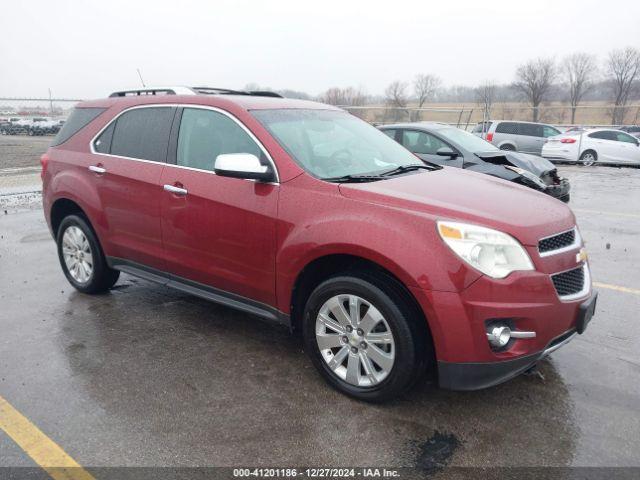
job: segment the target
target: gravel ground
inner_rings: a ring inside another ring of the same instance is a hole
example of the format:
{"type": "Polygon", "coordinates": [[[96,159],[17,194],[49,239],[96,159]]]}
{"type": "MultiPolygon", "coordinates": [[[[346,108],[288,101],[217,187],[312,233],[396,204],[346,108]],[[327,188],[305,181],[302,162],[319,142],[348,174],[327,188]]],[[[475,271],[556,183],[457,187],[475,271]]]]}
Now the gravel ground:
{"type": "Polygon", "coordinates": [[[52,136],[36,136],[32,137],[19,135],[0,135],[0,169],[38,166],[40,157],[47,149],[53,138],[52,136]]]}

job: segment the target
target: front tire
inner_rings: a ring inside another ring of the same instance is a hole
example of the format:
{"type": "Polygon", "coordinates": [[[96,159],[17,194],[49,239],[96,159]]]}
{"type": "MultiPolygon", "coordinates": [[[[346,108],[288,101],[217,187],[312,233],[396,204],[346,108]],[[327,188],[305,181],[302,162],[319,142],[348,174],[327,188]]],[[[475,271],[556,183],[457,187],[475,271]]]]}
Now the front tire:
{"type": "Polygon", "coordinates": [[[81,292],[90,294],[103,292],[109,290],[117,281],[119,277],[119,271],[110,268],[107,264],[103,253],[95,234],[84,217],[77,215],[70,215],[63,219],[58,229],[57,236],[57,244],[59,260],[65,276],[72,286],[81,292]]]}
{"type": "Polygon", "coordinates": [[[424,333],[424,319],[403,300],[407,297],[388,279],[363,273],[359,275],[337,276],[324,281],[312,292],[306,304],[304,315],[303,334],[305,348],[314,365],[329,384],[341,392],[364,401],[377,402],[385,401],[406,392],[425,372],[430,351],[425,345],[430,345],[424,333]]]}
{"type": "Polygon", "coordinates": [[[584,152],[583,152],[581,156],[580,157],[580,162],[581,162],[583,166],[593,166],[597,161],[598,156],[596,152],[592,150],[588,150],[584,152]]]}

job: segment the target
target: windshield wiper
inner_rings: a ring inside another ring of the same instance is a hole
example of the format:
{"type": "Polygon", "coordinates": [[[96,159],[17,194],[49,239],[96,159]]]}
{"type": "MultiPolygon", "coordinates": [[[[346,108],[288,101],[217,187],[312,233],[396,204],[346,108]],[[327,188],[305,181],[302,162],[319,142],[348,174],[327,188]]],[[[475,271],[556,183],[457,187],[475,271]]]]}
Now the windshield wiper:
{"type": "Polygon", "coordinates": [[[430,170],[428,171],[438,170],[442,168],[441,166],[434,164],[411,164],[407,165],[402,165],[387,171],[380,173],[384,176],[389,176],[403,173],[420,169],[430,170]]]}
{"type": "Polygon", "coordinates": [[[364,174],[360,175],[346,175],[337,177],[333,177],[323,178],[323,180],[331,182],[348,183],[362,183],[367,182],[378,181],[384,179],[383,175],[375,174],[364,174]]]}

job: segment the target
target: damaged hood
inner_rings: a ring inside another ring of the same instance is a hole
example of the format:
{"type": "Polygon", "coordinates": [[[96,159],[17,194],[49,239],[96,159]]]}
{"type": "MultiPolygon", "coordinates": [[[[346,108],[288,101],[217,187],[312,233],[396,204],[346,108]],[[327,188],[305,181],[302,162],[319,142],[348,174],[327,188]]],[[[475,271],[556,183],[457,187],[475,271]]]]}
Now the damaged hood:
{"type": "Polygon", "coordinates": [[[539,156],[517,152],[505,151],[492,151],[488,152],[480,152],[474,154],[486,162],[498,165],[511,165],[531,172],[540,177],[545,173],[555,170],[556,168],[551,162],[546,159],[539,156]]]}

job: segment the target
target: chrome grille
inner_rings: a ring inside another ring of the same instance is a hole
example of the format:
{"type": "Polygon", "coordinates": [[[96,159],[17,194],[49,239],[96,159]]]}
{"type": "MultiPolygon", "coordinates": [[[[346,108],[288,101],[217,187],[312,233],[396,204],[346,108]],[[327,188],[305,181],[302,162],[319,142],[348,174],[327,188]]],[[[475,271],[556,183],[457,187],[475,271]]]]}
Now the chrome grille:
{"type": "Polygon", "coordinates": [[[585,266],[580,266],[580,267],[564,272],[556,274],[551,276],[553,283],[558,295],[562,297],[578,294],[583,290],[585,283],[585,266]]]}
{"type": "Polygon", "coordinates": [[[540,253],[545,253],[564,248],[573,245],[576,239],[576,233],[575,229],[574,229],[549,237],[543,239],[539,241],[538,248],[540,253]]]}

